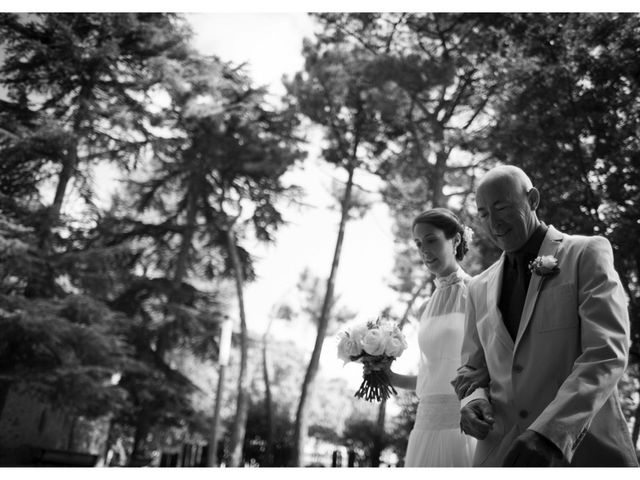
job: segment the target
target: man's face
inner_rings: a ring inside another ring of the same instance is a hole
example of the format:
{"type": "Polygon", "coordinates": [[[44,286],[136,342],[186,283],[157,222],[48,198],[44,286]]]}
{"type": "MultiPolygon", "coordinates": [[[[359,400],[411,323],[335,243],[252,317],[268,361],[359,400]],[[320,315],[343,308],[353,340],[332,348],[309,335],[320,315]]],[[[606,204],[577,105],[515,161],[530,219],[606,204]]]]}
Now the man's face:
{"type": "Polygon", "coordinates": [[[479,218],[483,227],[495,244],[502,250],[506,252],[512,252],[522,248],[533,232],[537,224],[535,219],[534,210],[529,204],[528,196],[517,183],[508,178],[496,178],[482,184],[478,189],[476,196],[476,201],[479,218]]]}

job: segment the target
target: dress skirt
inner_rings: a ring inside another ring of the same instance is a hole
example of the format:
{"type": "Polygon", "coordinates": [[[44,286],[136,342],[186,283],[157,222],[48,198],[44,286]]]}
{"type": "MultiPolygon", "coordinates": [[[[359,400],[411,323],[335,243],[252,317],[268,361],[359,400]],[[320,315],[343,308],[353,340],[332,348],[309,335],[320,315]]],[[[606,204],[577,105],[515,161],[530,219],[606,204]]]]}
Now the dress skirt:
{"type": "Polygon", "coordinates": [[[472,465],[472,460],[476,440],[460,432],[460,404],[456,396],[444,394],[442,395],[430,395],[421,400],[419,404],[414,427],[410,434],[405,461],[405,467],[468,467],[472,465]]]}

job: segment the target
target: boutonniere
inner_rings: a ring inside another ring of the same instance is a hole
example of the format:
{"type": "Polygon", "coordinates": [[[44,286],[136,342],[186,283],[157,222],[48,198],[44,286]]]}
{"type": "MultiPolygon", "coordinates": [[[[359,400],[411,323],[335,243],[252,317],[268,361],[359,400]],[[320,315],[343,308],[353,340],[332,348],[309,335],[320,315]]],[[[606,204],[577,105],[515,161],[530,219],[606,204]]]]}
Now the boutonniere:
{"type": "Polygon", "coordinates": [[[558,266],[558,262],[557,258],[551,255],[547,255],[543,256],[539,256],[529,263],[529,268],[532,273],[537,275],[543,277],[551,276],[557,274],[560,270],[558,266]]]}

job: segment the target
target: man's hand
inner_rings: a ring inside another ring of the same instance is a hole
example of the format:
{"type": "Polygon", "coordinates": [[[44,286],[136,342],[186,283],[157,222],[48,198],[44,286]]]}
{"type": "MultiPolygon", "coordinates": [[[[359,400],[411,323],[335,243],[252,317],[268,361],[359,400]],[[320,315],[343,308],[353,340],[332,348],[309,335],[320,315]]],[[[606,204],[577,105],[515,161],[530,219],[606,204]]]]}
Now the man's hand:
{"type": "Polygon", "coordinates": [[[463,431],[467,434],[473,437],[481,440],[485,438],[493,427],[494,422],[493,413],[493,408],[488,400],[482,399],[477,399],[470,402],[461,409],[461,420],[460,424],[463,431]]]}
{"type": "Polygon", "coordinates": [[[461,400],[469,395],[478,388],[488,386],[489,382],[489,376],[487,370],[473,370],[468,367],[462,367],[459,371],[458,375],[456,377],[451,383],[459,400],[461,400]]]}
{"type": "Polygon", "coordinates": [[[555,444],[542,435],[532,430],[527,430],[517,438],[506,455],[503,465],[505,467],[555,467],[568,465],[562,453],[555,444]]]}

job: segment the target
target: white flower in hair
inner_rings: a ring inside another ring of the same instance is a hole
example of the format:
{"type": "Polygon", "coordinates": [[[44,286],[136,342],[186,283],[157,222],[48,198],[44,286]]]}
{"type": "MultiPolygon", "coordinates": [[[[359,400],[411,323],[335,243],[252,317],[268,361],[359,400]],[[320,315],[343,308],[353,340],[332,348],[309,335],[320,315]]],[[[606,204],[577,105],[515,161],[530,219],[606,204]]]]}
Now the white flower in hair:
{"type": "Polygon", "coordinates": [[[468,226],[464,226],[463,237],[465,241],[468,245],[470,244],[473,238],[474,233],[472,229],[468,226]]]}

